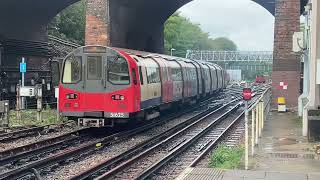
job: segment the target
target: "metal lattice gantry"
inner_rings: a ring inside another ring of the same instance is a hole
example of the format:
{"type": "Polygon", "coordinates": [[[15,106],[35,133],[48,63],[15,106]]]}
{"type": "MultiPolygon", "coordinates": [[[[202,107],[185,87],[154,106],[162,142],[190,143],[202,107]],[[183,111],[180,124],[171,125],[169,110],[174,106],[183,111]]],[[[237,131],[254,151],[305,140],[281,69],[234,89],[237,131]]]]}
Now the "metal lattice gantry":
{"type": "Polygon", "coordinates": [[[259,62],[272,63],[273,59],[273,52],[271,51],[206,51],[188,50],[186,55],[186,59],[187,58],[195,60],[199,60],[217,62],[259,62]]]}

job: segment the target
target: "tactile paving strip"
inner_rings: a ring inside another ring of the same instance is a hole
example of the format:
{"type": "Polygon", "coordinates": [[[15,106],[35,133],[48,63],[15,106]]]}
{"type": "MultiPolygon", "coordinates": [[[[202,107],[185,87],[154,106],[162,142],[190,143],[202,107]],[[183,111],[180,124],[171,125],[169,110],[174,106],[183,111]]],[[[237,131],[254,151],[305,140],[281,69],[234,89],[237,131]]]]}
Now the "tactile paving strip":
{"type": "Polygon", "coordinates": [[[268,153],[269,157],[274,158],[295,158],[310,159],[314,159],[315,157],[315,155],[313,154],[303,154],[287,153],[268,153]]]}
{"type": "Polygon", "coordinates": [[[222,180],[223,176],[223,170],[216,169],[204,168],[195,168],[189,173],[188,174],[184,179],[185,180],[218,180],[222,180]]]}

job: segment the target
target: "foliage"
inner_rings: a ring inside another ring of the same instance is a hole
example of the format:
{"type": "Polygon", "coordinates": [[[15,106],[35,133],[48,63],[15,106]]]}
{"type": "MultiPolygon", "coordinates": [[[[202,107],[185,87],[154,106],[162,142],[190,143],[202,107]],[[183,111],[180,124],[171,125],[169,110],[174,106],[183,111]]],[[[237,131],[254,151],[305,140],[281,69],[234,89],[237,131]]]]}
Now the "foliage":
{"type": "MultiPolygon", "coordinates": [[[[227,38],[221,37],[222,38],[212,39],[210,38],[208,33],[203,32],[198,24],[194,24],[188,19],[182,16],[178,13],[174,13],[165,23],[164,34],[165,49],[167,54],[170,54],[170,50],[173,48],[177,50],[173,53],[178,56],[184,57],[188,49],[199,50],[237,50],[237,46],[233,42],[227,38]]],[[[55,17],[49,25],[49,34],[52,35],[81,44],[84,44],[85,26],[85,2],[84,0],[71,6],[60,13],[55,17]]]]}
{"type": "Polygon", "coordinates": [[[44,121],[37,121],[37,110],[35,109],[31,109],[19,111],[21,112],[21,120],[18,119],[16,111],[10,111],[9,117],[10,125],[11,126],[18,126],[22,125],[24,126],[35,125],[39,125],[39,126],[52,124],[61,123],[67,119],[60,118],[60,120],[58,123],[56,120],[56,110],[50,109],[51,108],[47,108],[42,111],[42,120],[44,121]]]}
{"type": "Polygon", "coordinates": [[[85,18],[86,20],[85,13],[85,1],[83,0],[71,6],[66,9],[57,15],[52,21],[49,25],[48,30],[49,28],[49,34],[64,39],[69,40],[76,43],[83,44],[84,44],[85,30],[85,18]]]}
{"type": "Polygon", "coordinates": [[[219,50],[232,51],[237,50],[237,47],[234,42],[233,42],[227,38],[221,37],[222,38],[212,39],[210,38],[208,33],[203,32],[198,24],[194,24],[188,19],[182,16],[178,13],[174,13],[165,23],[164,33],[165,39],[164,38],[166,54],[171,54],[170,49],[177,49],[174,51],[174,55],[184,57],[187,50],[219,50]]]}
{"type": "Polygon", "coordinates": [[[213,153],[211,156],[210,162],[209,166],[212,168],[231,169],[237,168],[240,164],[241,163],[241,159],[244,153],[244,148],[242,147],[238,147],[230,148],[225,145],[220,145],[213,153]]]}

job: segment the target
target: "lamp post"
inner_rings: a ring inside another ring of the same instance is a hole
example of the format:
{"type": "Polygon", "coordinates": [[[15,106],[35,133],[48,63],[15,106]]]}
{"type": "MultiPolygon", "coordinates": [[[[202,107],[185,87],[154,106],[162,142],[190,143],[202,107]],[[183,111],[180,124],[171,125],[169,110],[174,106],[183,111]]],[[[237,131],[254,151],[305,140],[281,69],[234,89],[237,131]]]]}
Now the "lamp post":
{"type": "Polygon", "coordinates": [[[170,52],[171,50],[171,56],[173,56],[173,51],[177,50],[173,48],[171,48],[170,52]]]}

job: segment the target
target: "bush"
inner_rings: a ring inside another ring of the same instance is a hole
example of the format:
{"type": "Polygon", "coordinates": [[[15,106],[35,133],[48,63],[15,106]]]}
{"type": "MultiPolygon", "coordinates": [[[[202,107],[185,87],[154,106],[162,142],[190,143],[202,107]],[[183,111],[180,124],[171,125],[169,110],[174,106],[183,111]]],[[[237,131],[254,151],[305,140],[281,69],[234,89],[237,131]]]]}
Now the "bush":
{"type": "Polygon", "coordinates": [[[244,154],[244,148],[242,147],[236,147],[232,148],[228,147],[225,145],[220,145],[212,154],[210,160],[210,164],[208,165],[212,168],[231,169],[237,168],[240,165],[242,157],[244,154]]]}

